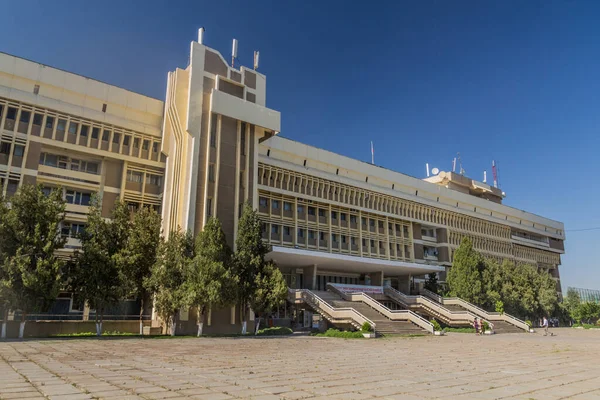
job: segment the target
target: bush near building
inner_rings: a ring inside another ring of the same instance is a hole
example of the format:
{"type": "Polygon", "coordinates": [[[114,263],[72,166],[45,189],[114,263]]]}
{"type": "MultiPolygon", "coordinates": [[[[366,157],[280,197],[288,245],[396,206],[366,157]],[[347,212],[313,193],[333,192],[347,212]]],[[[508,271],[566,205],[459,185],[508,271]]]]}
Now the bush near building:
{"type": "Polygon", "coordinates": [[[470,239],[465,238],[454,254],[453,264],[448,273],[447,280],[449,295],[459,297],[489,311],[505,312],[522,319],[528,318],[536,320],[544,316],[550,317],[559,311],[559,300],[556,288],[556,283],[547,271],[528,265],[517,265],[510,261],[505,260],[501,263],[491,259],[487,259],[480,253],[475,250],[470,239]]]}

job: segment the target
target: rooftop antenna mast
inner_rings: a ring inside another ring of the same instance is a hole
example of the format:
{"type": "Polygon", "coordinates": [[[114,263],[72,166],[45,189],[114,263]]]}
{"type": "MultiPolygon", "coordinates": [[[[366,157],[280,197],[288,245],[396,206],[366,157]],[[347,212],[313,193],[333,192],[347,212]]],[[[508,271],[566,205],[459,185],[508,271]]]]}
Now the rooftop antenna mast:
{"type": "Polygon", "coordinates": [[[232,48],[232,54],[231,63],[231,67],[234,68],[234,62],[237,57],[238,45],[238,41],[237,39],[233,39],[232,48]]]}
{"type": "Polygon", "coordinates": [[[498,180],[497,169],[495,160],[493,160],[492,163],[493,182],[493,186],[496,188],[498,188],[498,180]]]}
{"type": "MultiPolygon", "coordinates": [[[[461,158],[460,153],[457,153],[457,159],[459,164],[460,174],[460,175],[464,175],[466,171],[464,170],[462,166],[462,162],[461,158]]],[[[456,166],[457,165],[454,165],[454,169],[456,166]]]]}
{"type": "Polygon", "coordinates": [[[371,141],[371,162],[374,166],[374,150],[373,141],[371,141]]]}
{"type": "Polygon", "coordinates": [[[257,70],[259,66],[259,51],[255,51],[254,54],[254,70],[257,70]]]}

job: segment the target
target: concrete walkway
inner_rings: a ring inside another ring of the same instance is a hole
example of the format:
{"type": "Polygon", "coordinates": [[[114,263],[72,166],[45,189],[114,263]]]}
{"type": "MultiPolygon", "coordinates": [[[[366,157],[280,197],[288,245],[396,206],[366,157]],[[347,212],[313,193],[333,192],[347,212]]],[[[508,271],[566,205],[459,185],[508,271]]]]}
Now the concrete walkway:
{"type": "Polygon", "coordinates": [[[284,399],[318,398],[327,399],[419,399],[423,398],[466,399],[600,399],[600,330],[588,331],[564,328],[554,330],[557,336],[545,337],[538,334],[510,334],[480,337],[470,334],[450,334],[445,337],[387,338],[372,340],[349,340],[298,336],[283,338],[242,339],[230,338],[36,340],[0,342],[0,399],[182,399],[187,398],[216,400],[233,398],[284,399]]]}

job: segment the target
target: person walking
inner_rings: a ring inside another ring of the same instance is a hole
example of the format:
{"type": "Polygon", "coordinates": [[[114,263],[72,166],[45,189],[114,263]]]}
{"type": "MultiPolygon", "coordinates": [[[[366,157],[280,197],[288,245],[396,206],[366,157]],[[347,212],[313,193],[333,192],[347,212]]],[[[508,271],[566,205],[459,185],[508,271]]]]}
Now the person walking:
{"type": "Polygon", "coordinates": [[[544,328],[544,332],[543,336],[547,336],[548,334],[549,323],[547,318],[544,315],[542,322],[542,328],[544,328]]]}
{"type": "Polygon", "coordinates": [[[476,335],[479,334],[480,329],[479,322],[478,318],[476,316],[474,319],[473,326],[475,330],[476,335]]]}

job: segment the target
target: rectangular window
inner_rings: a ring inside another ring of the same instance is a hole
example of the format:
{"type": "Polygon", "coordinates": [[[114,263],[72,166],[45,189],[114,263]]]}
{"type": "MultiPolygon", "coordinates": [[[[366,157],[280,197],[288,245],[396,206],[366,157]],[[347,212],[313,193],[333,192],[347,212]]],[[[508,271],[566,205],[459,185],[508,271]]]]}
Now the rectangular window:
{"type": "Polygon", "coordinates": [[[316,239],[315,238],[315,231],[311,230],[309,230],[308,233],[308,238],[312,240],[316,239]]]}
{"type": "Polygon", "coordinates": [[[369,224],[371,227],[375,227],[375,220],[373,219],[369,219],[369,224]]]}
{"type": "Polygon", "coordinates": [[[37,85],[34,85],[33,93],[36,95],[38,95],[39,94],[40,86],[36,84],[37,85]]]}
{"type": "Polygon", "coordinates": [[[128,209],[130,213],[134,213],[138,211],[139,207],[139,203],[133,202],[128,202],[127,205],[128,209]]]}
{"type": "Polygon", "coordinates": [[[356,246],[356,239],[357,238],[353,237],[351,239],[351,244],[352,246],[356,246]]]}
{"type": "Polygon", "coordinates": [[[291,211],[292,207],[292,204],[288,202],[284,202],[284,211],[291,211]]]}
{"type": "Polygon", "coordinates": [[[361,217],[361,224],[366,226],[367,224],[367,218],[365,217],[361,217]]]}
{"type": "Polygon", "coordinates": [[[276,234],[280,233],[279,232],[279,226],[277,225],[272,225],[271,228],[271,233],[276,234]]]}
{"type": "Polygon", "coordinates": [[[34,113],[33,124],[33,125],[40,126],[42,125],[43,118],[43,114],[40,114],[36,113],[35,115],[34,113]]]}
{"type": "Polygon", "coordinates": [[[9,106],[6,119],[16,120],[17,109],[9,106]]]}
{"type": "Polygon", "coordinates": [[[375,241],[374,240],[370,240],[370,245],[373,249],[375,246],[375,241]]]}
{"type": "Polygon", "coordinates": [[[300,228],[298,228],[297,233],[298,238],[304,238],[304,229],[300,228]]]}
{"type": "Polygon", "coordinates": [[[242,121],[241,126],[240,138],[241,146],[241,153],[242,155],[246,155],[246,123],[242,121]]]}
{"type": "Polygon", "coordinates": [[[347,239],[346,235],[341,235],[341,241],[344,245],[345,243],[346,245],[347,239]]]}
{"type": "Polygon", "coordinates": [[[298,205],[297,208],[297,213],[300,214],[304,213],[304,206],[302,205],[298,205]]]}
{"type": "Polygon", "coordinates": [[[142,172],[130,170],[128,170],[127,173],[127,181],[137,183],[141,183],[143,175],[142,172]]]}
{"type": "Polygon", "coordinates": [[[365,247],[367,246],[367,242],[366,239],[363,238],[362,241],[362,246],[365,247]]]}
{"type": "Polygon", "coordinates": [[[340,213],[340,220],[342,221],[346,221],[347,215],[344,213],[340,213]]]}
{"type": "Polygon", "coordinates": [[[120,142],[120,133],[116,132],[114,132],[113,138],[112,142],[116,144],[119,144],[120,142]]]}
{"type": "Polygon", "coordinates": [[[331,237],[333,243],[337,243],[337,234],[333,234],[332,232],[331,237]]]}
{"type": "Polygon", "coordinates": [[[133,145],[133,147],[137,149],[138,147],[139,149],[139,144],[140,140],[139,138],[134,138],[133,145]]]}
{"type": "Polygon", "coordinates": [[[209,164],[208,176],[209,182],[215,182],[215,170],[214,172],[215,167],[214,164],[209,164]]]}
{"type": "Polygon", "coordinates": [[[259,199],[259,205],[262,207],[266,207],[268,206],[268,202],[267,198],[261,197],[259,199]]]}
{"type": "Polygon", "coordinates": [[[129,135],[125,135],[124,138],[123,142],[123,146],[129,146],[130,141],[130,137],[129,135]]]}
{"type": "Polygon", "coordinates": [[[308,209],[308,215],[310,215],[314,216],[316,214],[315,207],[309,206],[308,209]]]}
{"type": "Polygon", "coordinates": [[[287,226],[285,226],[283,227],[284,235],[288,236],[291,235],[291,228],[287,226]]]}
{"type": "Polygon", "coordinates": [[[99,170],[99,164],[97,163],[91,162],[87,162],[86,165],[85,171],[88,173],[94,174],[98,174],[99,170]]]}
{"type": "Polygon", "coordinates": [[[325,239],[325,233],[323,232],[319,232],[319,240],[324,241],[325,239]]]}
{"type": "Polygon", "coordinates": [[[104,103],[102,107],[102,112],[104,112],[104,114],[107,110],[107,104],[104,103]]]}
{"type": "Polygon", "coordinates": [[[353,215],[351,215],[350,218],[350,222],[355,224],[356,222],[357,224],[357,216],[353,215]]]}
{"type": "Polygon", "coordinates": [[[15,145],[14,149],[14,153],[13,153],[15,157],[23,157],[24,153],[24,151],[25,147],[21,145],[15,145]]]}
{"type": "Polygon", "coordinates": [[[208,198],[207,201],[206,209],[206,213],[208,217],[212,216],[212,198],[208,198]]]}
{"type": "Polygon", "coordinates": [[[148,175],[148,180],[149,184],[160,186],[162,183],[162,176],[151,174],[148,175]]]}
{"type": "Polygon", "coordinates": [[[319,209],[318,212],[318,216],[321,217],[325,217],[325,210],[323,209],[319,209]]]}
{"type": "Polygon", "coordinates": [[[337,212],[335,211],[331,211],[331,218],[333,219],[337,219],[337,212]]]}
{"type": "Polygon", "coordinates": [[[9,155],[10,153],[11,147],[11,143],[3,142],[1,142],[0,145],[0,154],[4,154],[9,155]]]}
{"type": "Polygon", "coordinates": [[[54,123],[54,117],[48,116],[47,115],[45,127],[48,129],[53,129],[54,123]]]}
{"type": "Polygon", "coordinates": [[[211,118],[210,139],[210,146],[214,148],[216,148],[216,144],[217,126],[217,115],[212,113],[211,118]]]}
{"type": "Polygon", "coordinates": [[[102,141],[104,141],[108,142],[110,137],[110,131],[108,130],[104,130],[103,133],[102,137],[102,141]]]}
{"type": "Polygon", "coordinates": [[[152,151],[156,153],[157,151],[158,153],[158,142],[153,142],[152,149],[152,151]]]}
{"type": "Polygon", "coordinates": [[[96,127],[93,127],[92,129],[92,133],[91,135],[92,139],[98,139],[99,135],[100,128],[96,127]]]}
{"type": "Polygon", "coordinates": [[[65,199],[68,204],[80,205],[84,206],[88,206],[91,199],[91,193],[87,192],[83,192],[72,190],[67,190],[66,193],[65,199]]]}
{"type": "Polygon", "coordinates": [[[27,123],[29,123],[31,115],[31,112],[23,110],[21,112],[20,118],[20,122],[27,123]]]}
{"type": "Polygon", "coordinates": [[[148,151],[150,142],[148,141],[150,140],[143,140],[142,149],[146,151],[148,151]]]}
{"type": "Polygon", "coordinates": [[[69,133],[72,134],[77,134],[78,127],[78,123],[72,122],[70,122],[69,127],[69,133]]]}
{"type": "Polygon", "coordinates": [[[272,208],[275,209],[279,209],[280,204],[279,200],[272,200],[272,208]]]}
{"type": "Polygon", "coordinates": [[[89,130],[89,126],[85,125],[82,125],[81,127],[80,136],[83,137],[87,137],[88,135],[89,130]]]}

